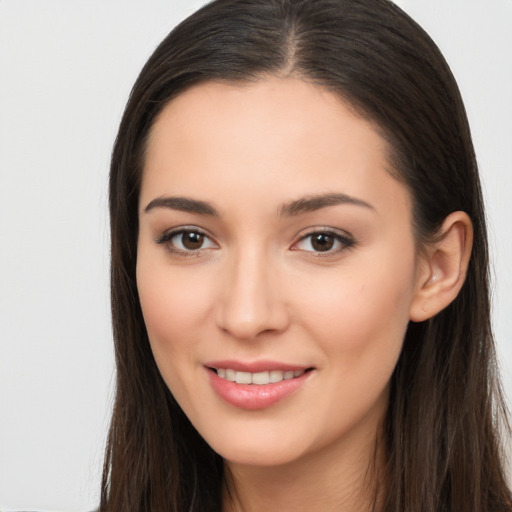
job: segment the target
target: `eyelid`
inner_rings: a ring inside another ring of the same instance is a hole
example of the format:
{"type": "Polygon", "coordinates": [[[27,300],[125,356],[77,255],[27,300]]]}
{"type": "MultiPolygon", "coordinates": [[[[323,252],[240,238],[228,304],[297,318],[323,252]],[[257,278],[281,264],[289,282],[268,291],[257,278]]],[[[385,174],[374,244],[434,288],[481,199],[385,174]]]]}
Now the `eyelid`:
{"type": "MultiPolygon", "coordinates": [[[[322,226],[318,227],[308,228],[307,232],[300,235],[297,241],[292,244],[290,250],[295,251],[300,251],[314,257],[325,257],[332,256],[352,248],[356,245],[356,241],[353,236],[345,231],[329,227],[322,226]],[[331,235],[339,246],[337,248],[324,251],[309,250],[296,247],[303,241],[317,234],[331,235]]],[[[219,244],[203,229],[193,225],[191,226],[181,226],[169,229],[165,231],[154,239],[155,243],[159,245],[167,245],[167,249],[174,254],[185,256],[198,256],[201,252],[215,248],[219,248],[219,244]],[[185,233],[191,232],[203,235],[211,244],[207,247],[201,247],[197,249],[182,249],[174,246],[170,243],[173,238],[185,233]]]]}
{"type": "Polygon", "coordinates": [[[219,247],[218,243],[204,230],[196,226],[179,226],[179,227],[168,229],[154,239],[155,243],[159,245],[167,245],[167,249],[174,254],[186,256],[197,255],[204,251],[219,247]],[[203,247],[193,250],[189,250],[173,247],[170,243],[173,238],[185,233],[192,233],[202,234],[209,242],[210,240],[211,246],[203,247]]]}
{"type": "Polygon", "coordinates": [[[326,257],[335,255],[354,247],[357,243],[353,236],[344,231],[328,227],[320,227],[316,228],[311,228],[305,233],[300,236],[297,242],[292,245],[291,250],[304,252],[314,257],[326,257]],[[296,246],[305,240],[317,234],[331,235],[340,246],[338,248],[325,251],[306,250],[306,249],[295,248],[296,246]]]}

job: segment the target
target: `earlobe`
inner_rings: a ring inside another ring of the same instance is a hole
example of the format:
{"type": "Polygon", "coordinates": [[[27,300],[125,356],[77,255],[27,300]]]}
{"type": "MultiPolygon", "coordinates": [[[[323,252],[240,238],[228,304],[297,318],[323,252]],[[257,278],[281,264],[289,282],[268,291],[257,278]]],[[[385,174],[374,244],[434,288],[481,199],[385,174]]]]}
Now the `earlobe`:
{"type": "Polygon", "coordinates": [[[434,316],[451,303],[457,296],[465,280],[471,252],[473,237],[473,230],[471,220],[465,212],[457,211],[450,214],[442,224],[435,242],[425,248],[419,264],[415,293],[410,308],[410,320],[417,322],[424,321],[434,316]]]}

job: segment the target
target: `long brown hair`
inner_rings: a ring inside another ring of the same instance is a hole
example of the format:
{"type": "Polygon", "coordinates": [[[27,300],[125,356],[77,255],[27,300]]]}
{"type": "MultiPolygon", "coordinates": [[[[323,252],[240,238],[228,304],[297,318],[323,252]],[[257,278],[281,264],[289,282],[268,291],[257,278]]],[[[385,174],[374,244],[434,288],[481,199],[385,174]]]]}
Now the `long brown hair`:
{"type": "Polygon", "coordinates": [[[412,20],[389,0],[217,0],[207,5],[176,27],[152,54],[135,83],[122,120],[112,155],[110,182],[112,311],[117,371],[116,397],[106,452],[100,511],[215,511],[221,509],[222,459],[204,442],[178,406],[159,373],[150,348],[138,298],[135,276],[137,250],[139,193],[147,137],[156,117],[168,102],[192,85],[207,81],[254,81],[269,75],[294,75],[333,91],[376,124],[389,143],[393,157],[393,172],[409,189],[413,199],[415,230],[419,243],[429,240],[449,213],[461,209],[469,214],[474,227],[474,245],[467,277],[460,294],[450,306],[429,321],[409,325],[400,359],[392,378],[389,408],[384,427],[388,463],[384,505],[384,512],[499,512],[512,510],[510,494],[505,481],[499,430],[509,433],[505,406],[499,385],[490,320],[487,237],[481,191],[474,151],[463,103],[451,71],[432,39],[412,20]]]}

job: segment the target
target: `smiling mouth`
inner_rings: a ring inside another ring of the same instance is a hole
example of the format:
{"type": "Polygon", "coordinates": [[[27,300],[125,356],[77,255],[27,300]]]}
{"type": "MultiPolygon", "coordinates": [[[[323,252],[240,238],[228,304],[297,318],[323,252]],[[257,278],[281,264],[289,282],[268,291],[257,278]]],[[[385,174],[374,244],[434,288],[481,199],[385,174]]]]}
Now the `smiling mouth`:
{"type": "Polygon", "coordinates": [[[242,371],[238,371],[228,368],[208,368],[221,378],[239,384],[244,384],[263,385],[280,382],[284,380],[289,380],[300,377],[314,368],[310,368],[299,370],[290,370],[286,371],[274,370],[258,372],[254,373],[242,371]]]}

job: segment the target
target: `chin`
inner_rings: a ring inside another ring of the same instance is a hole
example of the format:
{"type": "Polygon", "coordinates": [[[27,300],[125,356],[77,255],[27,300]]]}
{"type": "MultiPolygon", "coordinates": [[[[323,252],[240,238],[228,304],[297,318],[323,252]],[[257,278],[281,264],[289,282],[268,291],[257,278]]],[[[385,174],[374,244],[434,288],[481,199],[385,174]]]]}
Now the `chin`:
{"type": "Polygon", "coordinates": [[[206,441],[214,451],[227,461],[234,464],[248,466],[279,466],[291,463],[301,458],[305,453],[304,446],[309,447],[309,442],[299,439],[295,436],[268,433],[264,431],[257,433],[248,431],[241,427],[235,435],[231,429],[228,435],[212,436],[205,437],[206,441]]]}
{"type": "Polygon", "coordinates": [[[302,453],[297,453],[297,449],[293,451],[289,450],[278,449],[274,446],[269,446],[265,447],[259,446],[247,446],[233,445],[221,451],[214,450],[222,456],[224,460],[232,464],[243,466],[266,467],[274,467],[281,466],[292,463],[300,459],[302,453]]]}

